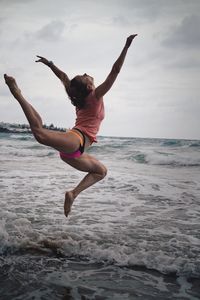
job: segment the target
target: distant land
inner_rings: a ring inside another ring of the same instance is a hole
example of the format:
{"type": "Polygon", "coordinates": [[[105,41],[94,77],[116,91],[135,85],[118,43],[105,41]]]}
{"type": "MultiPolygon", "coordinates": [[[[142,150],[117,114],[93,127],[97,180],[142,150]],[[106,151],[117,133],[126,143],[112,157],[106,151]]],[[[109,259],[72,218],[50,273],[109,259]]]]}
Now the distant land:
{"type": "MultiPolygon", "coordinates": [[[[9,133],[32,133],[29,125],[27,124],[22,124],[10,123],[0,122],[0,132],[9,133]]],[[[66,130],[66,128],[62,128],[55,126],[52,124],[48,125],[44,124],[43,127],[52,130],[65,132],[66,130]]]]}

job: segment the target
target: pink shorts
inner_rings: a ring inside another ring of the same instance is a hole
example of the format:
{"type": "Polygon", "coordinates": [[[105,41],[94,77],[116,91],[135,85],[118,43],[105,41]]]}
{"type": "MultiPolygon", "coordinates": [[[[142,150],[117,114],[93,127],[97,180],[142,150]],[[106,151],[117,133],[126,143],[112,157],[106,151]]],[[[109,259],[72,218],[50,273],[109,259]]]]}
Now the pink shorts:
{"type": "Polygon", "coordinates": [[[80,157],[82,154],[80,150],[76,150],[75,152],[71,153],[59,152],[61,158],[70,158],[68,159],[76,158],[80,157]]]}
{"type": "Polygon", "coordinates": [[[64,159],[65,158],[71,159],[80,157],[84,151],[85,143],[85,137],[83,133],[77,128],[74,128],[70,130],[70,132],[78,137],[80,141],[80,145],[79,149],[78,149],[75,151],[71,153],[60,152],[60,157],[64,159]]]}

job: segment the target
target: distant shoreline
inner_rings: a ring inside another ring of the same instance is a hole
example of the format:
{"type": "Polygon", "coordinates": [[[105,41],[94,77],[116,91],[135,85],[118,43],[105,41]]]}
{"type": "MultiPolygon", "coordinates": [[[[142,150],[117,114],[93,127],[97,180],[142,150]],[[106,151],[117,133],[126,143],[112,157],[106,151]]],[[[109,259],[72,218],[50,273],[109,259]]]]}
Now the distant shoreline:
{"type": "MultiPolygon", "coordinates": [[[[32,132],[29,125],[28,124],[24,124],[8,123],[0,122],[0,133],[28,133],[32,134],[32,132]]],[[[52,125],[54,124],[46,125],[44,123],[44,128],[56,131],[66,132],[66,128],[62,128],[52,125]]]]}
{"type": "MultiPolygon", "coordinates": [[[[32,134],[32,132],[29,125],[27,124],[8,123],[4,122],[0,122],[0,133],[6,133],[25,134],[32,134]]],[[[145,139],[159,141],[157,140],[170,141],[182,140],[185,141],[200,141],[200,139],[196,138],[176,138],[156,137],[140,137],[136,136],[134,137],[124,136],[120,137],[120,136],[100,135],[97,137],[113,138],[130,139],[128,138],[135,139],[145,139]]],[[[56,131],[65,132],[69,130],[71,128],[63,128],[55,126],[52,124],[48,125],[44,124],[43,126],[44,128],[56,131]]]]}

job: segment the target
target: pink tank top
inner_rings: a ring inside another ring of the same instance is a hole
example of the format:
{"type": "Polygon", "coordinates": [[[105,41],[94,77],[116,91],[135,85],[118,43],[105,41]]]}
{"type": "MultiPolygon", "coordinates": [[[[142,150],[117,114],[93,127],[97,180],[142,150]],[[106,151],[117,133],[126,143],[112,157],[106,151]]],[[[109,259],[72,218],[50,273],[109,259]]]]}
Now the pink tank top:
{"type": "Polygon", "coordinates": [[[97,142],[96,136],[99,130],[100,126],[101,123],[104,118],[105,113],[104,112],[104,107],[103,98],[97,99],[95,95],[95,90],[93,90],[87,97],[85,107],[82,109],[77,109],[76,107],[76,118],[75,127],[81,130],[82,132],[88,136],[91,142],[97,142]]]}

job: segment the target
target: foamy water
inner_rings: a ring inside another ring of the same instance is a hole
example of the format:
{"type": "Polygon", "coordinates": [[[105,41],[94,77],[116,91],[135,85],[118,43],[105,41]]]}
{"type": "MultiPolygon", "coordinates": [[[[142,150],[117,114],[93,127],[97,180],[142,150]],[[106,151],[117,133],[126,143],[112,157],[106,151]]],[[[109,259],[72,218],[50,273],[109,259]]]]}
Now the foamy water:
{"type": "Polygon", "coordinates": [[[0,298],[5,299],[200,299],[200,145],[199,141],[117,138],[101,137],[98,144],[90,148],[89,153],[99,158],[108,167],[108,174],[105,179],[81,194],[76,200],[69,218],[65,218],[63,211],[64,192],[77,184],[82,178],[84,174],[75,170],[60,160],[56,151],[37,144],[31,135],[21,134],[1,133],[0,141],[1,161],[0,177],[1,195],[0,226],[0,252],[1,278],[0,298]]]}

